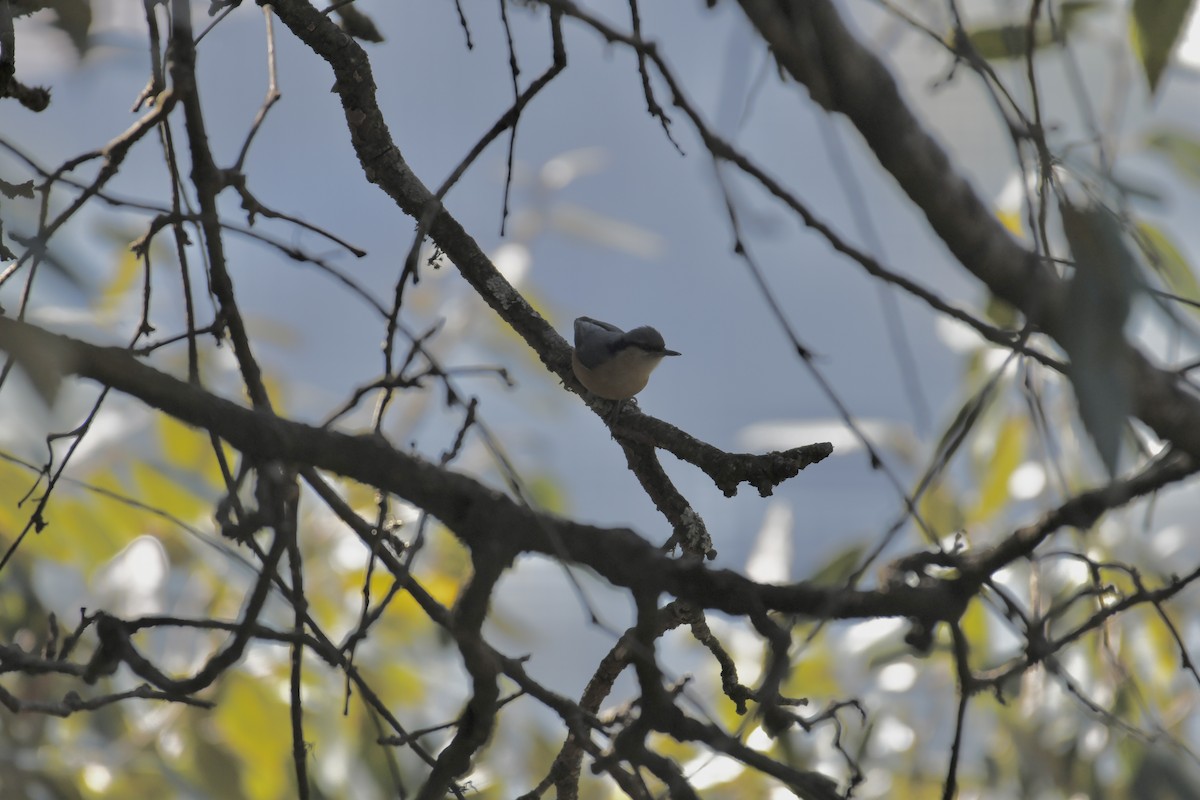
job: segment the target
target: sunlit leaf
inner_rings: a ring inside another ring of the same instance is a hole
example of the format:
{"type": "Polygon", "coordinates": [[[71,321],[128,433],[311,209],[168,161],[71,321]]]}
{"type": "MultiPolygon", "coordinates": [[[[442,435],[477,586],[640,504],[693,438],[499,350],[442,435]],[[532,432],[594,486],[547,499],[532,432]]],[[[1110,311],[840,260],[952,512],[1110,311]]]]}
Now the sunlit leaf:
{"type": "Polygon", "coordinates": [[[432,598],[446,606],[451,606],[457,598],[460,589],[462,585],[462,581],[444,574],[438,574],[429,579],[423,581],[422,585],[432,598]]]}
{"type": "Polygon", "coordinates": [[[968,643],[972,653],[987,653],[989,629],[987,615],[983,602],[977,598],[969,603],[960,621],[960,628],[968,643]]]}
{"type": "Polygon", "coordinates": [[[1020,323],[1020,315],[1014,307],[1002,299],[989,293],[987,302],[984,310],[986,318],[997,326],[1004,328],[1016,328],[1020,323]]]}
{"type": "Polygon", "coordinates": [[[1014,210],[998,210],[997,217],[1004,227],[1006,229],[1015,236],[1019,237],[1023,235],[1024,228],[1021,216],[1019,212],[1014,210]]]}
{"type": "MultiPolygon", "coordinates": [[[[125,504],[97,495],[84,495],[77,497],[60,493],[51,502],[44,513],[48,524],[38,537],[25,545],[35,547],[38,556],[70,564],[94,565],[106,562],[134,538],[142,532],[142,514],[125,504]]],[[[90,477],[94,485],[125,494],[125,490],[110,473],[90,477]]]]}
{"type": "MultiPolygon", "coordinates": [[[[968,32],[969,39],[976,52],[986,60],[997,61],[1024,57],[1028,51],[1029,38],[1027,26],[1014,24],[979,28],[968,32]]],[[[1052,41],[1045,26],[1039,26],[1034,37],[1034,49],[1043,47],[1052,41]]]]}
{"type": "MultiPolygon", "coordinates": [[[[160,451],[167,464],[183,472],[198,476],[209,486],[215,489],[224,488],[224,480],[209,435],[184,424],[165,414],[155,416],[160,451]]],[[[233,452],[226,447],[225,452],[231,468],[235,462],[233,452]]]]}
{"type": "Polygon", "coordinates": [[[648,738],[654,752],[660,752],[678,763],[682,763],[687,761],[697,754],[697,749],[695,745],[687,742],[680,742],[672,737],[657,733],[651,733],[648,738]]]}
{"type": "Polygon", "coordinates": [[[1025,457],[1028,421],[1024,416],[1013,415],[1006,419],[996,434],[994,446],[980,477],[980,488],[978,500],[968,514],[968,523],[975,524],[986,522],[1007,505],[1009,497],[1008,490],[1009,478],[1025,457]]]}
{"type": "Polygon", "coordinates": [[[1141,62],[1152,95],[1156,92],[1162,74],[1179,39],[1194,0],[1132,0],[1130,33],[1133,50],[1141,62]]]}
{"type": "Polygon", "coordinates": [[[1185,131],[1160,129],[1149,135],[1146,141],[1149,148],[1166,156],[1171,162],[1177,174],[1193,183],[1200,183],[1200,140],[1185,131]]]}
{"type": "MultiPolygon", "coordinates": [[[[998,61],[1025,57],[1029,51],[1029,26],[1023,22],[1018,24],[1008,24],[984,27],[968,31],[968,36],[974,48],[984,59],[998,61]]],[[[1061,4],[1057,21],[1059,36],[1064,39],[1086,12],[1103,7],[1103,0],[1069,0],[1061,4]]],[[[1055,43],[1056,37],[1049,20],[1043,16],[1034,27],[1033,48],[1037,50],[1055,43]]]]}
{"type": "Polygon", "coordinates": [[[1136,647],[1145,649],[1136,655],[1150,670],[1146,689],[1154,703],[1170,703],[1175,697],[1172,681],[1179,669],[1178,652],[1174,639],[1161,619],[1154,615],[1146,614],[1146,624],[1137,626],[1137,630],[1129,639],[1130,650],[1136,647]]]}
{"type": "Polygon", "coordinates": [[[110,314],[116,310],[118,306],[130,293],[142,272],[142,260],[126,246],[119,247],[115,268],[110,278],[100,290],[97,299],[97,310],[102,315],[110,314]]]}
{"type": "Polygon", "coordinates": [[[806,649],[803,657],[797,660],[793,665],[792,671],[784,685],[784,694],[795,697],[815,698],[836,696],[843,689],[837,677],[839,670],[827,647],[806,649]]]}
{"type": "MultiPolygon", "coordinates": [[[[1168,234],[1159,227],[1147,222],[1141,221],[1136,224],[1136,240],[1148,264],[1161,277],[1169,292],[1183,299],[1200,303],[1200,285],[1191,266],[1168,234]]],[[[1183,306],[1194,314],[1200,315],[1200,307],[1186,304],[1183,306]]]]}
{"type": "Polygon", "coordinates": [[[340,479],[336,481],[343,494],[343,498],[350,507],[361,513],[373,513],[377,511],[379,492],[375,487],[349,480],[340,479]]]}
{"type": "Polygon", "coordinates": [[[380,674],[378,684],[387,688],[388,701],[418,707],[427,700],[425,674],[419,665],[413,662],[390,659],[380,674]]]}
{"type": "Polygon", "coordinates": [[[432,545],[431,549],[434,556],[434,566],[437,572],[457,583],[472,574],[473,570],[470,552],[462,542],[445,528],[439,525],[432,529],[432,534],[429,538],[432,545]]]}
{"type": "Polygon", "coordinates": [[[937,536],[942,537],[960,530],[965,526],[966,519],[955,493],[941,481],[935,481],[922,495],[918,503],[918,510],[923,520],[937,536]]]}
{"type": "MultiPolygon", "coordinates": [[[[72,519],[76,534],[91,537],[101,534],[106,540],[105,544],[114,548],[109,557],[145,531],[146,512],[117,498],[132,495],[129,486],[114,470],[102,469],[88,474],[85,479],[92,486],[115,495],[86,493],[77,495],[84,501],[78,506],[83,519],[72,519]]],[[[59,510],[56,497],[49,506],[56,514],[59,510]]]]}
{"type": "Polygon", "coordinates": [[[20,511],[16,505],[37,479],[37,472],[6,460],[0,460],[0,541],[4,540],[10,532],[14,534],[25,521],[20,511]]]}
{"type": "Polygon", "coordinates": [[[549,473],[542,473],[535,476],[526,483],[535,506],[550,513],[559,514],[566,514],[566,497],[559,477],[549,473]]]}
{"type": "Polygon", "coordinates": [[[163,511],[186,522],[195,520],[211,508],[207,499],[198,496],[171,479],[160,470],[143,461],[135,461],[131,466],[132,476],[135,489],[135,496],[163,511]]]}
{"type": "MultiPolygon", "coordinates": [[[[432,629],[432,624],[416,600],[407,592],[399,592],[388,611],[387,619],[389,623],[410,626],[418,626],[423,629],[432,629]]],[[[457,598],[462,582],[442,574],[436,574],[430,577],[421,576],[420,584],[431,597],[445,607],[451,607],[457,598]]]]}
{"type": "Polygon", "coordinates": [[[291,743],[288,708],[262,680],[250,678],[240,673],[230,673],[223,678],[221,696],[214,714],[214,722],[231,751],[238,753],[242,761],[241,779],[242,797],[252,800],[275,800],[286,795],[292,773],[289,762],[291,743]]]}

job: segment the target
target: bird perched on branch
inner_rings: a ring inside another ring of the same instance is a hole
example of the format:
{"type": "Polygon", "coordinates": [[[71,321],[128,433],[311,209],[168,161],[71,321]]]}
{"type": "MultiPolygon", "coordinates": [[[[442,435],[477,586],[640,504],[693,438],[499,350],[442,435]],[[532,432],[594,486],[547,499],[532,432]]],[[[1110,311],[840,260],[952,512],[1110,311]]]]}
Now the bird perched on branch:
{"type": "Polygon", "coordinates": [[[615,419],[620,411],[623,401],[630,399],[646,386],[651,373],[665,356],[679,356],[680,353],[666,348],[662,335],[654,327],[642,326],[626,332],[614,325],[587,317],[578,317],[574,323],[575,345],[572,362],[575,377],[591,392],[602,398],[618,401],[611,418],[615,419]]]}

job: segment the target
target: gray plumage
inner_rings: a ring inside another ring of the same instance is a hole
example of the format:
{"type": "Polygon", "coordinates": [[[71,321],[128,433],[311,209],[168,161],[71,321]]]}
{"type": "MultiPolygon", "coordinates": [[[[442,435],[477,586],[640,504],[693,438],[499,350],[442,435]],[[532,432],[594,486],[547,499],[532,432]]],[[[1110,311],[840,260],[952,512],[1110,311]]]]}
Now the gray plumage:
{"type": "MultiPolygon", "coordinates": [[[[652,327],[644,326],[625,332],[614,325],[586,317],[580,317],[575,320],[575,347],[572,360],[574,375],[591,393],[606,399],[621,401],[631,398],[645,387],[651,373],[664,357],[681,355],[675,351],[667,349],[660,333],[652,327]]],[[[613,412],[614,419],[621,407],[619,401],[613,412]]]]}
{"type": "Polygon", "coordinates": [[[592,370],[626,348],[633,347],[648,353],[664,356],[681,354],[666,348],[662,335],[651,326],[642,326],[627,332],[612,324],[587,317],[578,317],[574,323],[575,349],[581,363],[592,370]]]}

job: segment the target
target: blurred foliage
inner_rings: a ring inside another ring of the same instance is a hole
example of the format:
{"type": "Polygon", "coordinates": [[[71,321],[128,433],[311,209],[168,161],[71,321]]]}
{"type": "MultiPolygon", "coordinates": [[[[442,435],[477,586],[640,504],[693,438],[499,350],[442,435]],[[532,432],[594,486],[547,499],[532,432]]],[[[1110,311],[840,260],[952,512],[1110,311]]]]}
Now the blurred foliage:
{"type": "Polygon", "coordinates": [[[1043,17],[1035,25],[1031,36],[1029,26],[1023,22],[979,27],[968,31],[968,38],[978,55],[987,60],[1000,61],[1027,57],[1031,42],[1035,52],[1045,47],[1061,43],[1090,12],[1104,8],[1105,0],[1064,0],[1057,4],[1057,25],[1043,17]]]}
{"type": "MultiPolygon", "coordinates": [[[[1102,175],[1097,206],[1059,205],[1062,238],[1074,255],[1078,348],[1065,343],[1075,371],[1069,379],[1008,361],[1004,350],[982,343],[963,359],[960,394],[925,467],[916,507],[934,537],[969,549],[996,542],[1097,476],[1085,436],[1097,439],[1106,467],[1117,472],[1119,444],[1129,438],[1122,375],[1112,373],[1104,346],[1120,333],[1136,287],[1158,287],[1185,300],[1200,301],[1194,265],[1168,228],[1148,219],[1120,179],[1102,175]],[[1071,385],[1085,407],[1080,424],[1071,385]]],[[[960,785],[981,797],[1198,797],[1192,716],[1196,688],[1180,668],[1180,645],[1165,617],[1190,625],[1200,607],[1186,594],[1161,613],[1139,609],[1083,633],[1072,649],[1041,667],[1017,673],[972,699],[960,785]]],[[[56,489],[43,532],[29,534],[0,580],[0,635],[34,653],[52,642],[50,613],[57,614],[60,641],[79,621],[78,597],[102,595],[105,572],[132,585],[138,576],[126,557],[139,536],[161,543],[168,571],[147,602],[164,613],[234,618],[250,578],[244,545],[222,539],[210,516],[226,485],[210,438],[176,422],[121,406],[123,446],[81,463],[56,489]]],[[[286,646],[258,644],[203,697],[217,703],[213,711],[135,700],[64,718],[0,712],[0,797],[235,797],[261,800],[293,797],[286,646]]],[[[796,714],[811,720],[838,698],[858,700],[868,713],[865,722],[853,706],[837,709],[839,745],[870,767],[859,797],[938,797],[952,732],[956,675],[950,636],[939,628],[932,652],[922,658],[904,643],[905,623],[796,626],[794,662],[782,692],[805,701],[796,714]]],[[[960,624],[975,670],[997,669],[1022,654],[1019,622],[997,597],[1004,593],[1048,616],[1037,628],[1047,637],[1065,636],[1139,581],[1171,574],[1145,533],[1152,508],[1143,504],[1107,519],[1091,531],[1062,530],[1038,556],[997,574],[991,602],[972,601],[960,624]]],[[[407,749],[378,744],[384,728],[336,669],[308,657],[302,686],[306,735],[318,797],[393,797],[395,775],[410,788],[427,767],[407,749]]],[[[353,658],[358,671],[412,730],[443,726],[461,701],[461,668],[447,641],[409,594],[398,592],[353,658]]],[[[360,622],[364,592],[377,604],[394,589],[393,578],[378,568],[367,577],[365,550],[329,517],[311,511],[299,525],[311,614],[325,630],[345,636],[360,622]]],[[[562,743],[561,723],[521,717],[519,699],[501,712],[510,729],[491,743],[473,780],[478,797],[510,797],[542,773],[562,743]]],[[[819,740],[802,727],[769,741],[754,714],[740,718],[708,661],[689,689],[727,729],[794,765],[850,774],[824,728],[819,740]]],[[[968,32],[980,56],[1002,62],[1026,55],[1031,40],[1038,58],[1066,39],[1083,40],[1091,14],[1113,13],[1110,2],[1055,2],[1058,25],[1011,22],[968,32]]],[[[1191,2],[1133,0],[1128,33],[1152,93],[1159,89],[1191,2]]],[[[452,605],[470,564],[454,537],[392,505],[406,538],[421,525],[426,544],[414,574],[435,600],[452,605]]],[[[46,483],[28,466],[0,459],[0,545],[14,542],[46,483]]],[[[182,629],[137,640],[155,658],[185,673],[223,643],[223,635],[182,629]]],[[[138,305],[144,264],[122,250],[91,299],[98,318],[138,305]]],[[[1159,129],[1144,138],[1145,153],[1168,160],[1181,180],[1200,183],[1200,133],[1159,129]]],[[[778,786],[758,772],[727,768],[704,786],[705,799],[764,797],[778,786]]],[[[3,688],[25,702],[59,703],[79,682],[58,676],[9,674],[3,688]]],[[[868,549],[858,541],[846,543],[803,579],[834,585],[853,575],[868,549]]],[[[44,3],[82,52],[90,23],[88,3],[44,3]]],[[[766,668],[762,644],[738,648],[732,622],[717,632],[733,653],[745,684],[766,668]]],[[[713,766],[704,748],[658,737],[659,750],[700,777],[713,766]]],[[[553,474],[540,473],[528,485],[539,507],[561,513],[569,504],[553,474]]],[[[341,482],[342,496],[368,520],[377,517],[380,500],[372,488],[341,482]]],[[[1019,330],[1022,321],[1010,307],[991,299],[979,313],[1000,327],[1019,330]]],[[[1002,208],[997,212],[1012,234],[1032,238],[1022,213],[1002,208]]],[[[121,672],[85,690],[95,696],[133,688],[121,672]]],[[[287,630],[291,610],[275,596],[264,621],[287,630]]],[[[584,798],[610,797],[607,783],[588,774],[581,785],[584,798]]],[[[420,739],[434,753],[448,734],[434,729],[420,739]]],[[[221,353],[205,348],[200,365],[213,371],[221,353]]],[[[77,660],[84,661],[94,640],[85,636],[77,660]]],[[[1030,343],[1049,351],[1054,345],[1035,333],[1030,343]]]]}
{"type": "Polygon", "coordinates": [[[14,18],[49,11],[53,16],[50,23],[69,37],[77,52],[82,56],[86,51],[89,43],[88,38],[92,21],[92,9],[89,0],[9,0],[14,18]]]}
{"type": "MultiPolygon", "coordinates": [[[[224,484],[207,436],[164,417],[144,414],[151,442],[124,463],[97,463],[94,468],[72,471],[70,483],[59,484],[47,513],[48,527],[22,544],[0,580],[0,634],[33,652],[50,642],[48,613],[58,611],[59,641],[78,621],[79,609],[62,605],[80,596],[104,597],[96,577],[110,569],[133,539],[147,533],[165,545],[170,573],[155,592],[153,605],[172,615],[235,618],[250,574],[239,562],[237,545],[221,540],[209,516],[224,484]]],[[[252,644],[241,668],[230,671],[203,695],[217,704],[213,711],[135,700],[60,720],[31,713],[0,718],[0,797],[37,797],[41,785],[54,797],[235,797],[259,800],[295,797],[288,704],[288,648],[275,645],[252,644]]],[[[330,770],[321,782],[326,797],[388,797],[389,772],[379,754],[381,729],[357,701],[343,717],[345,677],[319,660],[307,656],[303,688],[306,734],[330,770]]],[[[445,689],[437,664],[446,644],[409,596],[400,594],[356,654],[356,666],[389,706],[419,726],[442,723],[428,693],[445,689]]],[[[308,588],[313,616],[330,632],[349,632],[359,621],[364,562],[328,558],[331,551],[346,547],[343,529],[318,516],[301,521],[301,544],[309,565],[308,588]]],[[[456,539],[434,527],[418,578],[442,603],[452,604],[469,565],[456,539]]],[[[143,636],[137,642],[150,657],[187,673],[224,642],[226,635],[172,628],[165,637],[143,636]]],[[[123,672],[90,688],[62,676],[6,676],[5,689],[25,701],[61,702],[68,690],[94,697],[134,687],[123,672]]],[[[0,460],[0,540],[8,545],[25,522],[20,501],[37,479],[35,470],[0,460]]],[[[265,623],[287,630],[291,612],[281,600],[267,605],[265,623]]],[[[350,485],[345,493],[366,515],[374,512],[375,494],[350,485]]],[[[392,577],[377,569],[371,580],[371,598],[377,603],[391,589],[392,577]]],[[[91,637],[85,635],[73,660],[86,661],[91,637]]],[[[118,581],[136,580],[127,565],[118,568],[118,581]]]]}
{"type": "Polygon", "coordinates": [[[1194,5],[1194,0],[1133,0],[1130,25],[1131,40],[1134,52],[1139,59],[1152,94],[1157,91],[1161,77],[1177,44],[1194,5]]]}
{"type": "Polygon", "coordinates": [[[1098,206],[1077,208],[1067,201],[1059,204],[1064,233],[1074,258],[1075,272],[1068,285],[1064,333],[1058,338],[1070,358],[1068,374],[1074,388],[1080,416],[1110,474],[1117,475],[1121,435],[1133,407],[1133,393],[1122,364],[1121,355],[1125,342],[1125,327],[1139,285],[1132,254],[1126,245],[1119,221],[1113,214],[1098,206]]]}

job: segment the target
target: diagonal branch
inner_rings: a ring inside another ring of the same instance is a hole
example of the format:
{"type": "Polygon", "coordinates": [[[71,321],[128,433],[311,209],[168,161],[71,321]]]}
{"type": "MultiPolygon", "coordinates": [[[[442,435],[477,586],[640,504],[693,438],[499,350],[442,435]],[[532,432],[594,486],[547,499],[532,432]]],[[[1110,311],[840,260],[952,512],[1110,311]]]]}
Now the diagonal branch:
{"type": "Polygon", "coordinates": [[[703,565],[670,558],[631,530],[598,528],[537,511],[462,474],[434,464],[414,454],[398,451],[379,436],[353,436],[300,423],[241,406],[145,365],[121,348],[96,346],[0,316],[0,346],[23,364],[51,365],[61,373],[88,378],[132,396],[185,423],[207,430],[252,458],[306,465],[333,472],[401,497],[440,519],[468,548],[510,557],[523,552],[538,553],[588,566],[615,586],[664,591],[699,607],[738,615],[771,610],[819,618],[910,617],[932,622],[957,619],[968,598],[949,582],[920,587],[896,586],[877,591],[851,591],[802,583],[780,586],[758,584],[732,571],[706,569],[703,565]]]}
{"type": "MultiPolygon", "coordinates": [[[[930,225],[960,263],[995,294],[1023,312],[1032,323],[1060,342],[1072,323],[1065,311],[1066,283],[1035,253],[1015,240],[908,107],[884,64],[848,31],[831,0],[740,0],[741,7],[787,73],[808,88],[813,100],[828,110],[842,113],[854,124],[881,164],[925,215],[930,225]]],[[[1125,343],[1117,357],[1125,382],[1134,394],[1134,413],[1159,435],[1195,457],[1200,457],[1200,397],[1183,387],[1176,374],[1156,368],[1138,349],[1125,343]]]]}
{"type": "MultiPolygon", "coordinates": [[[[570,368],[570,346],[493,265],[478,244],[409,167],[390,132],[378,102],[370,61],[360,45],[312,6],[298,0],[280,0],[271,4],[280,20],[311,50],[329,63],[336,80],[334,90],[341,100],[351,141],[366,178],[385,192],[403,212],[424,224],[429,218],[427,232],[439,249],[446,254],[480,297],[537,353],[543,364],[571,390],[582,396],[584,391],[570,368]]],[[[632,435],[683,457],[682,452],[694,452],[696,440],[673,426],[641,414],[625,415],[621,422],[621,436],[632,435]]],[[[770,477],[765,472],[753,477],[736,468],[721,476],[709,473],[722,491],[732,493],[741,482],[749,482],[763,494],[816,459],[812,453],[790,452],[775,460],[787,468],[775,471],[783,477],[770,477]]],[[[644,483],[653,478],[640,475],[644,483]]]]}

